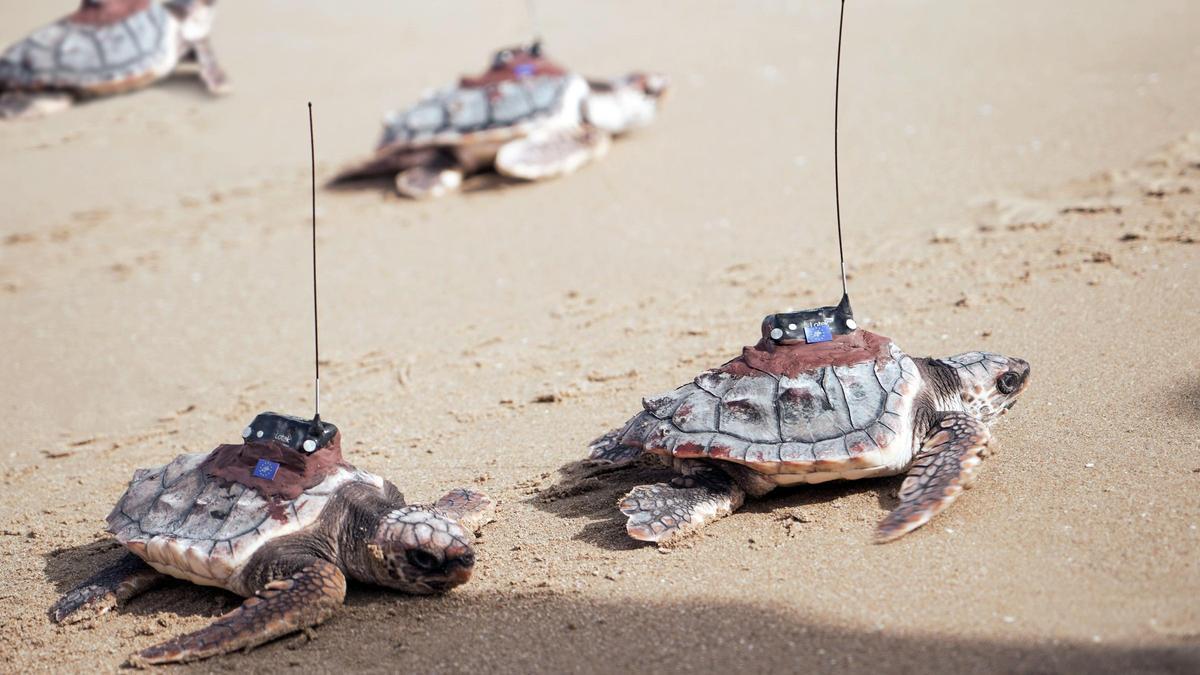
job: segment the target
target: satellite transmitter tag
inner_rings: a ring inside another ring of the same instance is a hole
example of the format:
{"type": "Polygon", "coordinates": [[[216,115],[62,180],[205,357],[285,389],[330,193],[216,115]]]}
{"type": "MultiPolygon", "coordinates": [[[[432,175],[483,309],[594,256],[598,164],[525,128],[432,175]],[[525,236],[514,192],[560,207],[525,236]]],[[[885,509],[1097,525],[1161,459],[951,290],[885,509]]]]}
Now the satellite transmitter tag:
{"type": "Polygon", "coordinates": [[[784,345],[803,343],[813,344],[832,340],[835,335],[847,335],[853,333],[857,328],[849,302],[848,296],[844,295],[839,305],[769,315],[764,319],[762,329],[763,337],[784,345]]]}
{"type": "MultiPolygon", "coordinates": [[[[330,445],[339,430],[335,425],[321,420],[320,412],[319,359],[318,308],[317,301],[316,216],[315,147],[312,116],[312,104],[308,103],[312,175],[312,247],[314,355],[315,384],[315,414],[311,420],[270,412],[260,413],[241,433],[247,443],[258,441],[275,441],[299,452],[310,454],[330,445]]],[[[279,463],[261,460],[254,470],[255,476],[272,481],[279,463]],[[274,464],[274,470],[268,465],[274,464]]]]}
{"type": "Polygon", "coordinates": [[[840,195],[838,175],[838,118],[840,79],[840,62],[845,0],[842,0],[840,9],[835,84],[834,159],[835,198],[839,254],[843,294],[838,305],[770,315],[764,318],[762,329],[763,337],[784,345],[803,343],[812,344],[830,341],[834,336],[851,334],[857,329],[848,295],[845,258],[844,254],[840,210],[840,195]]]}
{"type": "Polygon", "coordinates": [[[273,412],[264,412],[256,416],[250,425],[243,432],[243,438],[248,442],[271,440],[282,444],[294,450],[310,453],[328,445],[336,434],[338,429],[332,424],[323,421],[319,430],[314,429],[313,421],[301,418],[273,412]]]}

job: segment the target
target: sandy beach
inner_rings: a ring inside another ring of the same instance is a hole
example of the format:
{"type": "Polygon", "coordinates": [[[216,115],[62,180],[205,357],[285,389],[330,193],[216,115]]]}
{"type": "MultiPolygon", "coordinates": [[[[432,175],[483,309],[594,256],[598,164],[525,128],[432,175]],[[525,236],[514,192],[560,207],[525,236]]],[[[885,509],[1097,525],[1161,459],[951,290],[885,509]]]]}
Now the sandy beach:
{"type": "MultiPolygon", "coordinates": [[[[428,501],[460,484],[489,492],[499,517],[481,536],[476,577],[447,596],[419,598],[353,585],[342,613],[313,632],[188,667],[197,671],[418,672],[1195,672],[1200,669],[1200,48],[1200,3],[1178,1],[850,2],[842,61],[841,194],[851,292],[861,322],[916,355],[946,356],[979,348],[1021,357],[1033,364],[1030,390],[994,430],[999,447],[973,488],[927,526],[890,545],[872,545],[873,527],[895,504],[901,477],[780,490],[664,550],[628,539],[615,501],[633,487],[668,475],[647,463],[589,478],[577,465],[591,440],[638,412],[642,397],[670,390],[755,343],[765,313],[834,303],[840,294],[833,198],[833,72],[838,10],[835,0],[641,3],[540,2],[539,17],[549,54],[588,75],[657,70],[672,77],[672,95],[655,125],[616,142],[605,159],[561,180],[523,186],[472,180],[463,194],[414,203],[381,186],[318,192],[323,416],[342,428],[345,458],[396,483],[412,501],[428,501]]],[[[8,447],[0,456],[0,672],[115,671],[138,649],[205,625],[240,602],[235,595],[178,582],[91,623],[59,627],[45,613],[58,596],[122,554],[103,522],[135,470],[229,442],[263,409],[308,415],[312,404],[307,100],[314,102],[319,180],[371,151],[383,113],[486,64],[492,49],[528,39],[525,2],[221,2],[213,40],[236,91],[214,100],[192,75],[38,120],[0,122],[0,345],[8,447]]],[[[70,2],[0,2],[2,45],[71,10],[70,2]]]]}

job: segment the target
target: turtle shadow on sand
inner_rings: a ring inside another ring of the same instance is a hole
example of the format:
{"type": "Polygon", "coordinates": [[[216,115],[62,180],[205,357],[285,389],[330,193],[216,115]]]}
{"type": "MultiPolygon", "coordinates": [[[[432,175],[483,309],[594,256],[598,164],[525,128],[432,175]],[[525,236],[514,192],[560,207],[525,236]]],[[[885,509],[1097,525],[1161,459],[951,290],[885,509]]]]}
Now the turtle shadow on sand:
{"type": "Polygon", "coordinates": [[[956,637],[904,626],[872,631],[824,623],[787,604],[764,606],[745,601],[675,599],[670,594],[631,602],[629,598],[596,598],[581,594],[470,590],[444,597],[404,598],[354,592],[347,601],[348,611],[317,629],[317,640],[292,651],[306,637],[285,638],[244,655],[227,655],[228,661],[210,667],[249,672],[274,672],[286,668],[380,671],[489,673],[745,672],[749,663],[759,672],[813,671],[875,674],[883,672],[1034,672],[1139,673],[1194,672],[1200,646],[1181,642],[1142,646],[1074,641],[1016,642],[999,637],[956,637]]]}
{"type": "Polygon", "coordinates": [[[624,525],[626,518],[616,507],[617,502],[633,485],[669,480],[671,473],[665,466],[647,457],[638,461],[623,465],[598,465],[586,460],[572,461],[559,468],[559,481],[528,498],[527,503],[540,510],[564,519],[585,520],[583,528],[571,538],[610,550],[629,550],[639,548],[646,544],[627,537],[624,525]]]}
{"type": "MultiPolygon", "coordinates": [[[[194,70],[185,69],[172,73],[153,85],[153,89],[169,92],[171,96],[182,96],[189,97],[197,101],[211,101],[212,97],[197,78],[194,70]]],[[[94,106],[102,106],[115,98],[113,96],[80,99],[75,105],[82,109],[90,109],[94,106]]],[[[129,96],[143,93],[144,90],[136,90],[119,95],[123,96],[129,96]]]]}
{"type": "MultiPolygon", "coordinates": [[[[561,518],[587,521],[573,538],[609,550],[630,550],[650,545],[632,538],[627,534],[625,525],[627,518],[617,507],[617,502],[636,486],[669,481],[676,473],[653,457],[644,456],[637,461],[622,465],[599,464],[585,460],[572,461],[559,468],[559,481],[525,500],[536,508],[561,518]]],[[[763,514],[832,502],[857,493],[875,491],[880,508],[890,512],[899,502],[895,495],[903,476],[865,481],[839,481],[777,490],[763,497],[748,501],[731,518],[737,518],[739,514],[763,514]]]]}
{"type": "MultiPolygon", "coordinates": [[[[874,493],[879,507],[882,511],[879,515],[880,520],[899,505],[898,490],[905,477],[900,475],[853,481],[835,481],[813,484],[799,484],[794,486],[780,488],[762,497],[749,500],[732,515],[739,513],[768,513],[834,502],[859,493],[874,493]]],[[[865,538],[871,533],[869,527],[864,533],[865,538]]]]}
{"type": "MultiPolygon", "coordinates": [[[[380,192],[399,201],[415,204],[422,203],[429,200],[407,198],[397,193],[395,179],[391,176],[366,176],[350,180],[328,182],[323,186],[325,190],[341,193],[371,190],[380,192]]],[[[466,177],[458,191],[464,195],[504,191],[510,189],[530,186],[530,181],[504,176],[493,171],[486,171],[466,177]]]]}
{"type": "MultiPolygon", "coordinates": [[[[666,594],[641,601],[530,589],[499,593],[470,587],[444,596],[410,596],[357,585],[350,588],[344,611],[312,632],[274,640],[248,653],[229,654],[200,668],[244,672],[275,672],[288,669],[375,671],[402,668],[414,672],[637,672],[656,669],[674,672],[741,672],[749,662],[763,672],[791,672],[804,668],[873,675],[880,672],[1042,672],[1137,673],[1192,672],[1200,661],[1200,645],[1180,639],[1142,646],[1066,640],[1036,641],[942,635],[905,626],[873,630],[823,623],[807,615],[803,605],[720,600],[681,600],[666,594]]],[[[97,541],[44,554],[46,575],[61,591],[118,557],[121,549],[108,541],[97,541]]],[[[118,613],[152,617],[160,611],[197,616],[223,612],[213,601],[226,593],[196,593],[196,587],[181,583],[136,598],[118,613]]],[[[159,631],[149,619],[131,635],[122,631],[111,640],[116,653],[87,655],[101,669],[117,667],[113,659],[153,640],[141,630],[159,631]]],[[[647,477],[647,467],[625,468],[616,476],[604,476],[600,486],[622,486],[625,479],[647,477]]],[[[550,502],[551,506],[590,500],[605,489],[595,487],[550,502]]],[[[804,492],[798,491],[768,503],[789,502],[804,492]]],[[[835,489],[819,489],[829,499],[840,493],[835,489]]],[[[613,538],[625,534],[619,526],[613,538]]]]}
{"type": "Polygon", "coordinates": [[[1193,420],[1200,416],[1200,378],[1189,375],[1185,381],[1173,389],[1171,393],[1164,398],[1162,402],[1177,415],[1186,419],[1193,420]]]}
{"type": "MultiPolygon", "coordinates": [[[[197,616],[212,617],[220,615],[238,606],[242,599],[232,593],[216,588],[205,588],[203,592],[197,593],[197,586],[178,580],[167,580],[159,587],[133,598],[111,612],[118,614],[151,617],[166,612],[182,616],[197,616]]],[[[58,548],[42,554],[45,579],[52,584],[58,596],[62,596],[99,571],[113,564],[126,554],[127,550],[114,539],[106,538],[88,543],[58,548]]],[[[48,616],[50,609],[49,603],[45,609],[48,616]]]]}

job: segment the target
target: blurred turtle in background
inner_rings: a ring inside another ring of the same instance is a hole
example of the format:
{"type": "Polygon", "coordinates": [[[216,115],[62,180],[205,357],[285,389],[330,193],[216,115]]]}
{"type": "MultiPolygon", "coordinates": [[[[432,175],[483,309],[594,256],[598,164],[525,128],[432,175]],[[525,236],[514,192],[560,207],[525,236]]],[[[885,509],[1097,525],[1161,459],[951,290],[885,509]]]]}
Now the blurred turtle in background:
{"type": "Polygon", "coordinates": [[[398,193],[413,198],[439,197],[457,189],[467,175],[494,169],[503,176],[532,181],[568,174],[607,152],[611,138],[652,123],[667,90],[667,79],[661,75],[636,72],[610,80],[593,80],[569,71],[545,57],[540,44],[504,49],[494,55],[490,68],[477,77],[463,77],[457,84],[428,94],[412,107],[386,115],[383,136],[372,158],[343,170],[332,184],[393,175],[398,193]]]}
{"type": "Polygon", "coordinates": [[[149,0],[83,0],[78,11],[36,31],[7,49],[0,58],[0,118],[36,116],[64,110],[77,100],[127,92],[146,87],[169,76],[182,61],[196,61],[200,77],[211,93],[226,92],[227,78],[218,64],[209,41],[216,0],[170,0],[160,3],[149,0]]]}

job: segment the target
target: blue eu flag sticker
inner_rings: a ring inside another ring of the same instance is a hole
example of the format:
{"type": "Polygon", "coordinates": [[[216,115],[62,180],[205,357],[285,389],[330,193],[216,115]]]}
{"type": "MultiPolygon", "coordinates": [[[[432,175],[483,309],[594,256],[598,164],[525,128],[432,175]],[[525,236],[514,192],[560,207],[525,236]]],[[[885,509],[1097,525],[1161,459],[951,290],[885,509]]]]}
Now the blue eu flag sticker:
{"type": "Polygon", "coordinates": [[[830,327],[826,324],[822,323],[810,324],[804,326],[805,339],[808,344],[818,343],[832,340],[832,335],[830,327]]]}
{"type": "Polygon", "coordinates": [[[267,480],[273,480],[280,466],[278,462],[263,459],[259,459],[252,473],[255,477],[267,480]]]}

